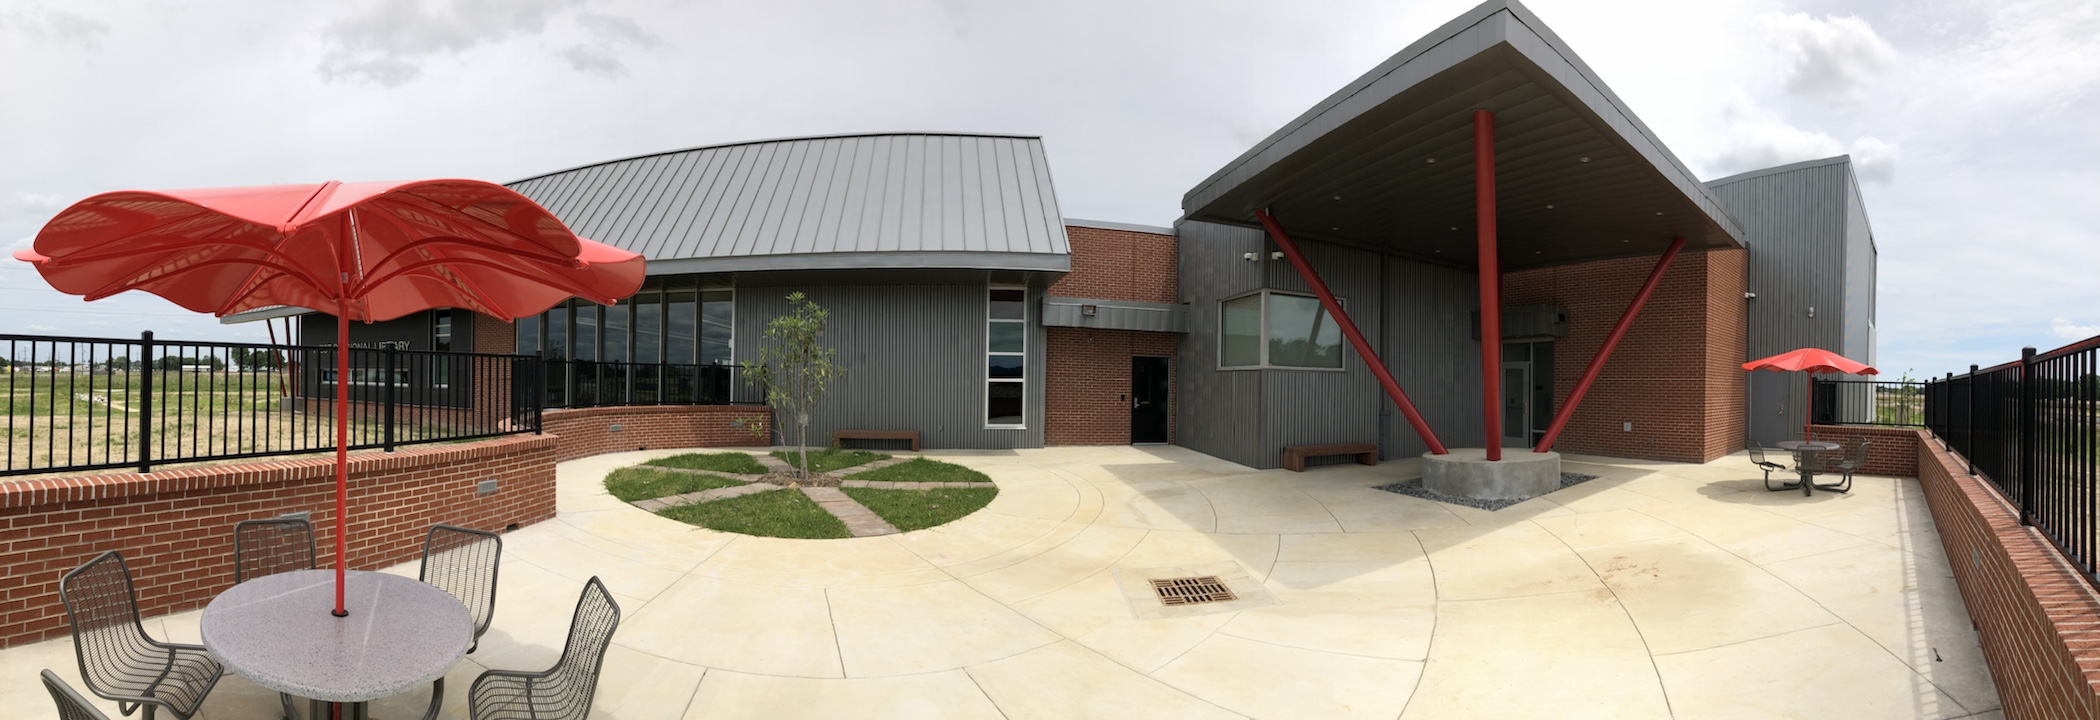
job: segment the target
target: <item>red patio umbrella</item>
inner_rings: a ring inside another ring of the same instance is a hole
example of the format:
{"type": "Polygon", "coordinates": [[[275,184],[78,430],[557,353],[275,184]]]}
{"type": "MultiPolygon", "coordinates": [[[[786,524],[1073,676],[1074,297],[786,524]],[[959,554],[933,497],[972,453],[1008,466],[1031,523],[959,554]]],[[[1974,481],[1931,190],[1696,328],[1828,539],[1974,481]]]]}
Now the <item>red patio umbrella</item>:
{"type": "Polygon", "coordinates": [[[220,316],[264,306],[289,305],[331,312],[337,316],[336,453],[336,615],[344,615],[342,580],[346,565],[348,326],[351,321],[379,322],[438,307],[466,309],[507,320],[539,313],[574,295],[607,305],[638,290],[645,273],[641,256],[578,237],[542,207],[506,187],[475,180],[441,179],[425,181],[310,184],[165,191],[120,191],[96,195],[68,207],[43,227],[30,250],[15,252],[15,258],[32,263],[53,288],[93,301],[132,289],[156,294],[191,310],[220,316]]]}
{"type": "MultiPolygon", "coordinates": [[[[1848,359],[1836,353],[1816,348],[1803,348],[1743,364],[1745,371],[1767,370],[1786,372],[1806,372],[1812,376],[1821,373],[1836,373],[1862,375],[1877,375],[1878,369],[1848,359]]],[[[1812,441],[1812,432],[1809,428],[1813,415],[1813,386],[1811,385],[1808,404],[1810,421],[1804,422],[1804,435],[1812,441]]]]}

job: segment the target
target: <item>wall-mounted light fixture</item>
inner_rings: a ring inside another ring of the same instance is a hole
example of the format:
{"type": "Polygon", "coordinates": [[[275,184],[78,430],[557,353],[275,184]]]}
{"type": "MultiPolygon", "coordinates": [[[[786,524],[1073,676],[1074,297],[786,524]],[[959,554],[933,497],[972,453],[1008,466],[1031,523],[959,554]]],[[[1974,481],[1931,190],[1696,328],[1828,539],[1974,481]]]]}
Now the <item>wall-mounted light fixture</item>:
{"type": "Polygon", "coordinates": [[[1754,292],[1745,292],[1743,297],[1747,300],[1752,300],[1757,298],[1757,294],[1754,292]]]}
{"type": "Polygon", "coordinates": [[[1083,316],[1097,316],[1097,305],[1081,305],[1081,312],[1083,316]]]}
{"type": "Polygon", "coordinates": [[[1280,260],[1285,258],[1284,253],[1280,251],[1272,251],[1270,255],[1272,260],[1280,260]]]}
{"type": "Polygon", "coordinates": [[[1807,317],[1811,318],[1815,318],[1815,309],[1812,305],[1807,308],[1807,317]]]}
{"type": "Polygon", "coordinates": [[[1259,257],[1259,253],[1255,252],[1247,252],[1242,254],[1243,260],[1250,261],[1256,261],[1259,257]]]}

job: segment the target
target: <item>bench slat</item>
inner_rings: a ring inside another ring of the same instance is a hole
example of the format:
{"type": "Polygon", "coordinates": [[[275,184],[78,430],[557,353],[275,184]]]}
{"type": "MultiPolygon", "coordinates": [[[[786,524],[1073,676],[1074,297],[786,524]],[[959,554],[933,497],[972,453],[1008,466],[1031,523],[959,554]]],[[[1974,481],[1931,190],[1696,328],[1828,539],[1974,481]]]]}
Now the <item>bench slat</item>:
{"type": "Polygon", "coordinates": [[[1374,466],[1377,464],[1377,448],[1375,444],[1363,443],[1338,443],[1334,444],[1287,446],[1283,452],[1283,463],[1285,468],[1295,472],[1303,472],[1306,458],[1335,455],[1355,455],[1358,463],[1374,466]]]}

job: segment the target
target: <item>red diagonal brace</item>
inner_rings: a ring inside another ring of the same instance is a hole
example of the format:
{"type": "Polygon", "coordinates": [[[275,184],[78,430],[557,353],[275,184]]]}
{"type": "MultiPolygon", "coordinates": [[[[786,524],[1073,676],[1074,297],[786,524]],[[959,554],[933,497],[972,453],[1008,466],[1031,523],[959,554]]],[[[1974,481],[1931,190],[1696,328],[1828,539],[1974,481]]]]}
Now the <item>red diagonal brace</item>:
{"type": "Polygon", "coordinates": [[[1665,272],[1685,244],[1685,239],[1681,237],[1675,239],[1657,262],[1647,279],[1587,367],[1565,403],[1558,411],[1534,452],[1548,453],[1588,390],[1599,375],[1603,366],[1661,280],[1665,272]]]}
{"type": "Polygon", "coordinates": [[[1444,455],[1447,451],[1350,318],[1343,310],[1321,278],[1316,273],[1284,230],[1265,209],[1256,211],[1256,216],[1283,253],[1318,298],[1329,315],[1334,318],[1343,333],[1424,442],[1432,454],[1444,455]]]}

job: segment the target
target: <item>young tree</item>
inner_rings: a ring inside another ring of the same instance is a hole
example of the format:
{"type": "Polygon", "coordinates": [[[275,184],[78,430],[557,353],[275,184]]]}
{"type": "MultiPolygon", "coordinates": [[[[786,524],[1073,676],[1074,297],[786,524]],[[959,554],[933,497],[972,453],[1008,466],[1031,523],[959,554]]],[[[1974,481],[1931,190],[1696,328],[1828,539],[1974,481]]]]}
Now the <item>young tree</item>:
{"type": "Polygon", "coordinates": [[[807,435],[810,417],[816,402],[831,381],[843,375],[843,370],[836,362],[836,352],[821,342],[829,312],[806,298],[802,291],[788,294],[788,312],[770,320],[763,337],[773,342],[760,346],[757,360],[741,362],[747,382],[758,384],[765,389],[767,403],[775,409],[776,417],[792,421],[796,428],[795,442],[799,460],[798,477],[808,479],[807,435]]]}

